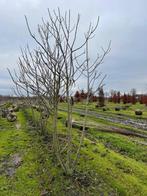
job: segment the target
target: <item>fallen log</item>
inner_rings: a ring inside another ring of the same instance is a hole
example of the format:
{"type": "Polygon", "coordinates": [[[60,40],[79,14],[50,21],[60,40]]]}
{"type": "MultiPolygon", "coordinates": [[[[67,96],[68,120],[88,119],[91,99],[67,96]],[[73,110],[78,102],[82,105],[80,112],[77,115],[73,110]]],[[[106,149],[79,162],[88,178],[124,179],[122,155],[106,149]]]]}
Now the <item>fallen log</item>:
{"type": "Polygon", "coordinates": [[[107,132],[116,133],[128,136],[134,136],[143,138],[147,138],[147,135],[141,134],[142,133],[137,133],[133,131],[122,129],[117,128],[113,127],[109,128],[111,129],[105,128],[100,129],[102,130],[98,129],[98,131],[107,132]]]}
{"type": "MultiPolygon", "coordinates": [[[[76,128],[80,130],[83,130],[83,124],[79,122],[73,121],[71,123],[71,127],[74,128],[76,128]]],[[[66,119],[65,126],[68,127],[68,121],[66,119]]],[[[90,127],[89,126],[85,126],[85,130],[88,130],[90,127]]]]}
{"type": "MultiPolygon", "coordinates": [[[[114,127],[101,126],[101,125],[94,123],[87,123],[85,129],[86,130],[90,129],[91,128],[96,129],[94,130],[99,131],[111,133],[115,133],[124,135],[129,136],[134,136],[142,138],[147,138],[147,135],[135,132],[136,131],[133,131],[125,129],[114,127]]],[[[74,121],[73,119],[72,124],[72,128],[77,128],[75,129],[83,130],[83,122],[79,121],[74,121]]],[[[68,126],[68,122],[67,119],[65,123],[66,127],[68,126]]]]}

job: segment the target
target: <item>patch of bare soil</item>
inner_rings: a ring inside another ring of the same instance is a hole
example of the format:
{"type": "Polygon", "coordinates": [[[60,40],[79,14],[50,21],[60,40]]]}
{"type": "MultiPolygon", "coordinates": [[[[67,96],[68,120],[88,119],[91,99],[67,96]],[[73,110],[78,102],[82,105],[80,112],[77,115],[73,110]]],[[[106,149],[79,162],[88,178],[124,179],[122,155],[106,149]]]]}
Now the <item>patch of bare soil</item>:
{"type": "MultiPolygon", "coordinates": [[[[132,127],[140,129],[147,130],[147,121],[143,119],[128,119],[127,117],[123,116],[108,116],[105,114],[101,114],[93,111],[89,111],[88,114],[88,116],[90,116],[104,120],[106,120],[113,123],[118,123],[124,125],[132,126],[132,127]]],[[[85,111],[81,109],[73,109],[73,112],[77,113],[81,115],[84,115],[85,111]]],[[[62,111],[67,111],[64,109],[62,109],[62,111]]]]}
{"type": "Polygon", "coordinates": [[[21,128],[21,124],[20,123],[16,123],[15,125],[17,130],[19,130],[21,128]]]}
{"type": "Polygon", "coordinates": [[[22,159],[20,155],[18,154],[13,154],[13,155],[9,157],[5,157],[1,160],[0,169],[0,173],[1,175],[5,175],[9,177],[12,177],[15,173],[17,168],[21,165],[22,161],[22,159]]]}

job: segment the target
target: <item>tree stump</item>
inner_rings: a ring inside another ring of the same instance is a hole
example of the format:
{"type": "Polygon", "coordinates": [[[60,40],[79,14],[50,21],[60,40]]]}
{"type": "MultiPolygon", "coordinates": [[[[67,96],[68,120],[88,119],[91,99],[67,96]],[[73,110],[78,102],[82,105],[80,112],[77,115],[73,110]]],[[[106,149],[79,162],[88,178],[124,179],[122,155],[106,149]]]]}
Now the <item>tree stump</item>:
{"type": "Polygon", "coordinates": [[[115,107],[115,111],[120,111],[122,109],[119,107],[115,107]]]}
{"type": "Polygon", "coordinates": [[[7,119],[9,122],[13,122],[16,121],[17,117],[16,114],[12,113],[10,113],[7,115],[7,119]]]}
{"type": "MultiPolygon", "coordinates": [[[[77,128],[75,129],[83,130],[83,123],[78,122],[74,121],[72,121],[71,124],[72,128],[77,128]]],[[[65,123],[66,127],[68,126],[68,122],[67,119],[65,123]]],[[[87,130],[91,127],[87,126],[86,125],[85,130],[87,130]]]]}
{"type": "Polygon", "coordinates": [[[142,115],[144,113],[142,111],[138,109],[138,110],[135,111],[135,115],[142,115]]]}

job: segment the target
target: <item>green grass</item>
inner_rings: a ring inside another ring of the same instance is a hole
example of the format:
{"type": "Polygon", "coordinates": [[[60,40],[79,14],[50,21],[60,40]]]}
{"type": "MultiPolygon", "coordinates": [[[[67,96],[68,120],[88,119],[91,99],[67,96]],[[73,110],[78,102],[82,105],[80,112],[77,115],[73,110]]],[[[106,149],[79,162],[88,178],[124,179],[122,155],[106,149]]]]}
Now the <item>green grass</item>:
{"type": "MultiPolygon", "coordinates": [[[[131,140],[132,138],[130,137],[117,134],[108,133],[104,133],[100,131],[96,131],[91,129],[88,133],[91,133],[89,134],[93,136],[92,137],[96,139],[100,142],[104,144],[108,149],[112,149],[112,150],[121,154],[127,157],[133,158],[134,159],[140,162],[141,161],[147,163],[147,146],[143,146],[136,143],[131,140]]],[[[138,140],[138,138],[135,139],[138,140]]]]}
{"type": "MultiPolygon", "coordinates": [[[[17,153],[21,155],[22,159],[21,165],[16,169],[15,173],[12,177],[7,176],[4,171],[0,177],[0,195],[5,196],[25,196],[38,196],[47,191],[49,195],[65,195],[69,196],[76,195],[99,195],[103,193],[105,195],[110,195],[146,196],[147,194],[147,149],[145,146],[135,143],[131,137],[110,133],[105,133],[92,129],[88,130],[83,143],[77,167],[76,173],[77,177],[73,177],[65,176],[56,159],[51,152],[51,140],[38,134],[39,127],[34,128],[29,125],[27,120],[31,123],[32,114],[30,109],[25,111],[27,112],[21,111],[17,113],[18,118],[17,122],[15,123],[10,123],[5,119],[0,118],[0,136],[1,140],[0,145],[0,170],[3,166],[3,160],[9,160],[12,155],[17,153]],[[17,123],[21,124],[20,130],[15,127],[17,123]],[[88,182],[88,186],[84,184],[88,182]]],[[[67,116],[66,112],[58,112],[61,118],[58,122],[58,130],[60,135],[65,135],[66,131],[65,122],[67,116]]],[[[79,143],[79,137],[82,133],[78,130],[73,128],[72,132],[73,140],[72,158],[75,158],[74,154],[79,143]]],[[[51,117],[48,121],[48,136],[51,136],[52,128],[52,121],[51,117]]],[[[99,121],[96,119],[88,117],[88,122],[97,122],[99,121]]],[[[39,121],[39,113],[35,111],[35,120],[39,121]]],[[[72,116],[76,119],[83,119],[79,115],[75,114],[72,116]]],[[[106,122],[98,122],[100,123],[107,126],[106,122]]],[[[135,138],[141,141],[141,139],[135,138]]]]}
{"type": "MultiPolygon", "coordinates": [[[[93,129],[89,130],[85,140],[85,144],[86,144],[82,150],[82,155],[86,161],[80,160],[80,165],[83,165],[82,169],[91,170],[96,172],[101,179],[105,179],[105,183],[113,188],[113,190],[117,190],[118,194],[127,195],[145,195],[147,190],[147,173],[143,171],[145,171],[147,167],[146,165],[147,159],[146,160],[147,154],[147,148],[140,145],[135,144],[134,142],[130,140],[130,137],[128,137],[116,134],[99,132],[93,129]],[[92,143],[96,140],[95,144],[92,143]],[[109,143],[109,146],[105,145],[109,143]],[[133,188],[135,185],[135,189],[133,188]],[[85,154],[87,155],[86,158],[85,154]]],[[[77,115],[73,115],[73,119],[79,120],[83,119],[77,115]]],[[[66,115],[63,111],[59,113],[65,117],[66,119],[66,115]]]]}
{"type": "MultiPolygon", "coordinates": [[[[107,150],[103,145],[99,144],[93,147],[92,145],[88,143],[88,150],[83,148],[83,152],[87,154],[86,165],[88,169],[93,170],[98,173],[101,178],[101,179],[105,180],[105,183],[110,184],[113,188],[113,190],[117,190],[118,194],[121,195],[142,195],[146,193],[147,189],[146,184],[147,186],[147,174],[146,172],[142,174],[145,170],[146,167],[143,163],[142,165],[131,159],[126,158],[117,153],[114,152],[110,150],[108,152],[107,150]],[[99,149],[96,152],[95,148],[99,149]]],[[[85,165],[83,165],[84,169],[85,165]]]]}
{"type": "Polygon", "coordinates": [[[1,137],[0,147],[1,167],[4,160],[9,160],[12,155],[18,153],[22,156],[22,164],[18,169],[17,167],[16,172],[14,176],[10,177],[5,175],[5,171],[0,177],[0,195],[27,195],[28,193],[31,195],[39,195],[38,184],[37,177],[36,179],[35,172],[35,165],[32,161],[31,159],[35,159],[35,155],[33,152],[31,141],[32,139],[27,132],[23,131],[25,126],[24,125],[25,120],[21,111],[18,115],[18,122],[22,124],[23,124],[23,127],[18,130],[16,129],[15,124],[16,123],[9,123],[4,119],[0,119],[3,128],[0,132],[0,139],[1,137]],[[32,178],[29,177],[29,174],[32,174],[32,178]]]}

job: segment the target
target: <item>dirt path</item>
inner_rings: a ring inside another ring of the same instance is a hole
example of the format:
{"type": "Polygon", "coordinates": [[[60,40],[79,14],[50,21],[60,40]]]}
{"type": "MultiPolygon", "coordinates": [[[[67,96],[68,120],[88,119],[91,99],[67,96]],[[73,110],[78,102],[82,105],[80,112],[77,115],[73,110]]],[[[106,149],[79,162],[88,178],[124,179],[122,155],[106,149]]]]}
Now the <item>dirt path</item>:
{"type": "MultiPolygon", "coordinates": [[[[147,123],[146,121],[141,119],[142,120],[136,119],[131,119],[121,118],[116,116],[115,118],[114,116],[112,117],[106,116],[106,114],[102,115],[95,112],[89,111],[88,114],[89,117],[92,117],[108,121],[108,122],[117,123],[124,125],[128,125],[133,128],[136,128],[144,130],[143,132],[136,132],[136,131],[125,128],[122,128],[114,126],[105,125],[101,125],[97,123],[93,123],[95,124],[94,126],[95,128],[104,132],[116,133],[124,135],[133,136],[134,136],[147,139],[146,129],[147,125],[147,123]]],[[[84,110],[78,109],[73,109],[73,112],[82,115],[84,115],[84,110]]],[[[89,123],[90,124],[89,127],[93,127],[93,124],[89,123]]],[[[62,111],[66,111],[65,109],[61,109],[62,111]]]]}
{"type": "MultiPolygon", "coordinates": [[[[133,119],[129,118],[131,119],[121,116],[114,116],[116,117],[112,116],[114,117],[108,116],[107,117],[105,113],[104,115],[93,111],[88,111],[88,116],[97,118],[108,121],[114,123],[118,123],[124,125],[128,125],[134,128],[143,129],[143,130],[147,130],[147,121],[142,119],[133,119]]],[[[84,115],[85,111],[84,113],[84,110],[80,109],[73,109],[73,112],[77,113],[81,115],[84,115]]],[[[62,111],[66,111],[65,109],[61,109],[62,111]]]]}

